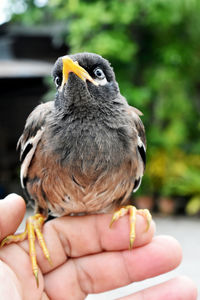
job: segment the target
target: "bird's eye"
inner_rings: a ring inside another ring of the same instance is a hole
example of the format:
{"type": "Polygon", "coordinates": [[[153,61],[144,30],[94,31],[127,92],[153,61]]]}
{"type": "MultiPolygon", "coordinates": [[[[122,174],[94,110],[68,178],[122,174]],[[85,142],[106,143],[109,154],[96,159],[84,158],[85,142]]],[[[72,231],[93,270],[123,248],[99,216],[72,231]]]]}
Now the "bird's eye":
{"type": "Polygon", "coordinates": [[[104,79],[105,77],[105,75],[102,69],[98,67],[98,69],[97,67],[94,71],[95,76],[99,79],[104,79]]]}
{"type": "Polygon", "coordinates": [[[54,81],[57,88],[60,86],[62,82],[62,78],[60,76],[56,76],[54,81]]]}

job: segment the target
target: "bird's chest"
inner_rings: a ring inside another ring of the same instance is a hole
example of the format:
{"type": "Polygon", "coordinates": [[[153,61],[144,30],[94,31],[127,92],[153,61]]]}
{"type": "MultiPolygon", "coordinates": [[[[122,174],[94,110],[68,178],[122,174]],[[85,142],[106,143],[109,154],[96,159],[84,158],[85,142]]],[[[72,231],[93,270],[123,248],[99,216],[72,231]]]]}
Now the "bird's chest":
{"type": "Polygon", "coordinates": [[[63,165],[74,166],[84,170],[84,172],[103,170],[105,167],[111,169],[115,166],[120,164],[124,158],[125,154],[128,150],[128,138],[125,131],[122,132],[120,125],[113,128],[103,120],[96,118],[88,118],[74,119],[73,122],[67,122],[61,126],[57,127],[57,133],[52,135],[51,144],[53,146],[52,151],[57,154],[58,157],[63,165]]]}
{"type": "Polygon", "coordinates": [[[32,196],[35,194],[40,206],[45,206],[47,204],[49,209],[54,213],[58,215],[73,213],[102,211],[106,207],[110,207],[112,201],[123,198],[126,199],[129,191],[132,187],[132,172],[131,168],[128,142],[126,143],[126,135],[121,127],[112,128],[103,122],[98,122],[93,120],[83,121],[78,120],[64,126],[56,126],[51,133],[51,138],[44,136],[43,142],[39,146],[34,157],[29,173],[31,180],[34,184],[28,186],[29,192],[32,196]],[[33,178],[41,178],[36,182],[33,178]],[[50,141],[49,145],[47,141],[50,141]]]}

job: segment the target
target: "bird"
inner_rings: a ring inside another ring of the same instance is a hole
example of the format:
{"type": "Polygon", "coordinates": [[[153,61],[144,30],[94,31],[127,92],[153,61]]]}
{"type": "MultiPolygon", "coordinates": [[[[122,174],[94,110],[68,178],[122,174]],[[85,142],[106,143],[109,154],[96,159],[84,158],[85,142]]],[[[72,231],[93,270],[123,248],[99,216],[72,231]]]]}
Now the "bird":
{"type": "Polygon", "coordinates": [[[22,241],[28,237],[29,243],[29,250],[33,273],[38,286],[38,269],[35,246],[35,239],[37,238],[45,256],[51,264],[51,259],[42,232],[42,226],[50,214],[57,217],[68,215],[95,214],[112,212],[113,215],[110,226],[125,214],[129,214],[130,222],[130,249],[134,244],[136,215],[141,214],[147,221],[147,231],[151,222],[151,213],[146,209],[138,209],[130,204],[130,195],[139,189],[144,172],[146,161],[146,144],[145,129],[141,119],[142,113],[136,108],[129,105],[125,97],[121,95],[114,71],[108,60],[95,53],[84,52],[75,54],[62,56],[57,59],[52,70],[52,75],[56,91],[54,100],[39,104],[31,113],[27,119],[23,132],[18,142],[21,166],[20,177],[22,187],[35,206],[35,214],[27,219],[26,227],[23,233],[8,236],[1,242],[1,246],[14,242],[22,241]]]}

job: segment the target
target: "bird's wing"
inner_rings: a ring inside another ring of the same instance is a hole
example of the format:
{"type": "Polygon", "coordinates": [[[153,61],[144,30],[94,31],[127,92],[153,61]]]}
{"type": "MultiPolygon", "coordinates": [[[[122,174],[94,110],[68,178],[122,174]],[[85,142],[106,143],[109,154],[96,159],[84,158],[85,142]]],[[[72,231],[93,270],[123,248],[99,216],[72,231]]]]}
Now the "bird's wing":
{"type": "Polygon", "coordinates": [[[53,101],[49,101],[51,102],[44,103],[37,106],[32,112],[27,119],[23,133],[20,138],[17,145],[17,148],[20,149],[20,154],[21,170],[20,174],[21,184],[24,189],[25,187],[26,179],[29,166],[36,150],[37,146],[41,139],[44,131],[45,130],[46,118],[51,114],[53,107],[53,101]]]}
{"type": "Polygon", "coordinates": [[[144,173],[146,162],[146,142],[145,129],[143,124],[139,116],[143,115],[139,110],[133,107],[129,106],[128,110],[132,120],[132,128],[134,132],[134,137],[136,137],[136,141],[134,141],[134,147],[137,147],[136,151],[138,154],[138,166],[137,171],[136,178],[133,191],[137,191],[141,183],[142,177],[144,173]]]}

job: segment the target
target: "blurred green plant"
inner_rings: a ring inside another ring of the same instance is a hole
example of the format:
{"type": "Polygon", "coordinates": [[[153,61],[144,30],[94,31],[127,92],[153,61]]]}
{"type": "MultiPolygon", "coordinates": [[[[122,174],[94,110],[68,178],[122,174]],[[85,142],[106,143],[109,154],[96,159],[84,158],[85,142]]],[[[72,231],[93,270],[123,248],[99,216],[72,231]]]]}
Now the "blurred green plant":
{"type": "MultiPolygon", "coordinates": [[[[28,26],[35,24],[46,24],[54,22],[64,22],[66,26],[66,32],[63,36],[64,41],[70,46],[71,52],[89,51],[98,53],[109,59],[114,67],[120,86],[122,94],[127,98],[130,104],[140,109],[144,114],[143,120],[146,128],[148,145],[148,163],[142,186],[139,193],[144,194],[176,196],[187,196],[190,200],[186,208],[188,213],[193,214],[200,211],[200,80],[199,72],[200,68],[200,0],[194,0],[102,0],[49,0],[45,6],[39,8],[34,0],[18,0],[26,8],[24,14],[13,14],[12,22],[22,22],[28,26]]],[[[11,0],[11,6],[16,5],[16,1],[11,0]]]]}

